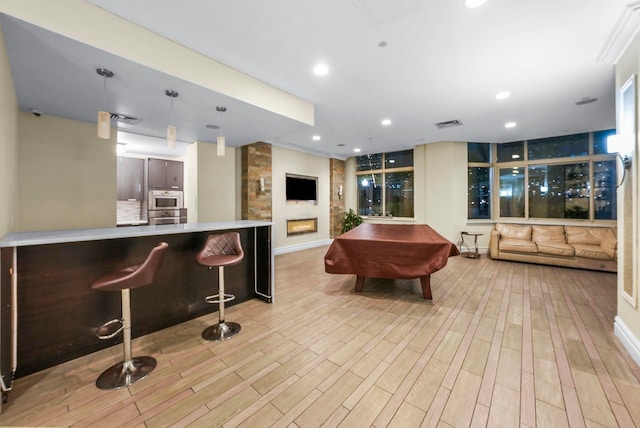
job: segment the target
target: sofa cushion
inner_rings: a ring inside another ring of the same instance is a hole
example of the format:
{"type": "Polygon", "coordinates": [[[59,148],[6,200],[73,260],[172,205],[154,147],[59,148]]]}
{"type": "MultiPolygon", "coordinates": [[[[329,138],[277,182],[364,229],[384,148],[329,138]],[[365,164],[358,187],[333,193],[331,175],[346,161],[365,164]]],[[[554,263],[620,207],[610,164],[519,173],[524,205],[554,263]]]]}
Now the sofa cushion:
{"type": "Polygon", "coordinates": [[[555,243],[566,244],[565,234],[563,226],[533,225],[532,228],[532,240],[538,244],[555,243]]]}
{"type": "Polygon", "coordinates": [[[606,233],[609,228],[582,226],[566,226],[567,243],[572,244],[577,244],[600,245],[606,233]]]}
{"type": "Polygon", "coordinates": [[[612,259],[616,259],[617,238],[615,233],[612,228],[607,228],[603,236],[603,239],[600,245],[603,251],[612,259]]]}
{"type": "Polygon", "coordinates": [[[563,256],[568,257],[574,257],[575,253],[574,247],[568,244],[564,243],[538,243],[537,245],[539,253],[551,255],[563,256]]]}
{"type": "Polygon", "coordinates": [[[502,238],[511,238],[525,240],[531,240],[531,226],[527,225],[521,225],[509,224],[497,223],[495,227],[500,234],[502,238]]]}
{"type": "Polygon", "coordinates": [[[535,243],[529,240],[513,238],[501,238],[499,244],[499,251],[506,251],[528,253],[535,253],[538,251],[535,243]]]}
{"type": "Polygon", "coordinates": [[[580,244],[572,244],[575,250],[575,254],[577,257],[581,257],[593,259],[608,260],[613,260],[603,249],[600,245],[580,244]]]}

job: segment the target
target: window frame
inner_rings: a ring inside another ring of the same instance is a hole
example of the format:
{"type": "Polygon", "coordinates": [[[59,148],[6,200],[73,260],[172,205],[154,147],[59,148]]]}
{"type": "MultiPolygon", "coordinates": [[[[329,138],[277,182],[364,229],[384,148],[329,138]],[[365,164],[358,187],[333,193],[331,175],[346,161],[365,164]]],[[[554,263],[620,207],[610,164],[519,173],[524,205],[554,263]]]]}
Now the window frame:
{"type": "MultiPolygon", "coordinates": [[[[595,180],[594,167],[597,162],[610,161],[617,162],[615,154],[594,154],[594,134],[610,130],[601,130],[599,131],[589,132],[589,145],[588,154],[584,156],[573,156],[558,158],[548,158],[533,160],[529,160],[528,151],[528,140],[524,140],[524,155],[522,159],[506,162],[498,162],[497,157],[498,143],[485,143],[491,145],[491,162],[467,162],[467,169],[476,167],[490,168],[491,179],[490,200],[491,219],[481,219],[467,218],[468,223],[522,222],[541,223],[549,224],[586,223],[611,226],[617,224],[618,210],[617,198],[613,198],[616,203],[616,214],[614,219],[596,219],[595,214],[595,180]],[[530,217],[529,179],[529,167],[539,165],[560,165],[579,164],[586,162],[589,166],[589,177],[588,182],[590,187],[589,198],[589,214],[587,219],[539,217],[530,217]],[[500,178],[499,170],[516,166],[524,170],[524,182],[525,186],[524,199],[525,208],[523,217],[504,217],[500,211],[500,196],[499,192],[500,178]]],[[[617,181],[617,169],[615,175],[617,181]]]]}
{"type": "MultiPolygon", "coordinates": [[[[387,194],[386,196],[387,188],[386,174],[411,172],[413,174],[412,205],[413,216],[409,217],[401,217],[382,215],[364,215],[360,214],[362,218],[371,219],[388,219],[415,220],[415,149],[407,149],[392,152],[376,153],[370,155],[373,156],[381,155],[381,168],[368,170],[358,170],[357,165],[358,160],[356,157],[356,188],[359,189],[358,184],[361,176],[380,174],[382,176],[381,191],[382,212],[387,214],[387,194]],[[393,168],[386,167],[386,156],[394,153],[407,151],[409,150],[412,152],[412,165],[393,168]]],[[[358,214],[360,211],[360,201],[358,196],[356,199],[356,207],[358,214]]]]}
{"type": "Polygon", "coordinates": [[[467,177],[468,177],[469,169],[472,168],[484,168],[488,169],[489,181],[489,216],[486,218],[469,218],[469,190],[468,179],[467,180],[467,221],[482,222],[492,222],[494,217],[494,198],[493,185],[495,178],[495,169],[491,163],[472,162],[474,163],[468,163],[467,168],[467,177]]]}

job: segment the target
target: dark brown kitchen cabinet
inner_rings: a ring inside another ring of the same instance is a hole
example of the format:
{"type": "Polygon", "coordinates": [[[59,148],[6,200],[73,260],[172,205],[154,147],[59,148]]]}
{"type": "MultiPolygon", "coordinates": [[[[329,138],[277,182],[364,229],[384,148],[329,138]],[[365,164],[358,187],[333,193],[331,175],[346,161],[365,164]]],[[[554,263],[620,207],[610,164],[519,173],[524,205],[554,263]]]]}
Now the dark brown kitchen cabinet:
{"type": "Polygon", "coordinates": [[[149,158],[148,163],[148,170],[149,176],[148,180],[149,186],[149,190],[183,190],[183,162],[159,159],[149,158]]]}
{"type": "Polygon", "coordinates": [[[144,200],[144,159],[132,158],[119,156],[117,159],[117,200],[124,201],[140,201],[144,200]]]}

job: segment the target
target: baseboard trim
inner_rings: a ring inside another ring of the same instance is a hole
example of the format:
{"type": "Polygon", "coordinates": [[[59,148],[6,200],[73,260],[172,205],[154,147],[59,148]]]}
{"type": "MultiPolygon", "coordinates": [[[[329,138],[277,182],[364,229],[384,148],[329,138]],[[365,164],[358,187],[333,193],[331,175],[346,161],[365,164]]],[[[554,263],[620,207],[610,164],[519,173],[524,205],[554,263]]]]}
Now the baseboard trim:
{"type": "Polygon", "coordinates": [[[325,239],[327,240],[316,241],[300,244],[293,245],[284,247],[274,248],[274,255],[284,254],[304,250],[318,247],[330,245],[333,241],[332,239],[325,239]]]}
{"type": "Polygon", "coordinates": [[[614,332],[616,336],[622,343],[625,348],[629,353],[633,360],[640,366],[640,340],[634,336],[621,319],[616,315],[614,323],[614,332]]]}

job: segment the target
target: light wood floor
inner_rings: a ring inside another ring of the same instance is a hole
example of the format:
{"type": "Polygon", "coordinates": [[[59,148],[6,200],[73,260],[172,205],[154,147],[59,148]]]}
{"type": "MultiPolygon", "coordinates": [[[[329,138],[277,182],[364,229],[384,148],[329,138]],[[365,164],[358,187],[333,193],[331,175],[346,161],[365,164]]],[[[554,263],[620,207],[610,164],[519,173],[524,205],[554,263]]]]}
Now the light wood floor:
{"type": "Polygon", "coordinates": [[[200,331],[218,318],[216,313],[134,340],[134,355],[154,355],[159,365],[148,377],[125,390],[99,391],[93,384],[100,372],[121,358],[120,345],[17,380],[0,417],[0,425],[140,427],[181,426],[312,427],[317,426],[374,427],[482,427],[627,427],[640,426],[640,371],[612,333],[616,307],[616,275],[610,274],[479,259],[450,258],[447,267],[432,276],[433,302],[421,299],[418,281],[366,280],[363,294],[354,294],[354,276],[324,274],[322,258],[326,247],[276,257],[276,304],[253,300],[228,308],[227,320],[240,322],[243,328],[239,336],[220,344],[202,341],[200,331]]]}

